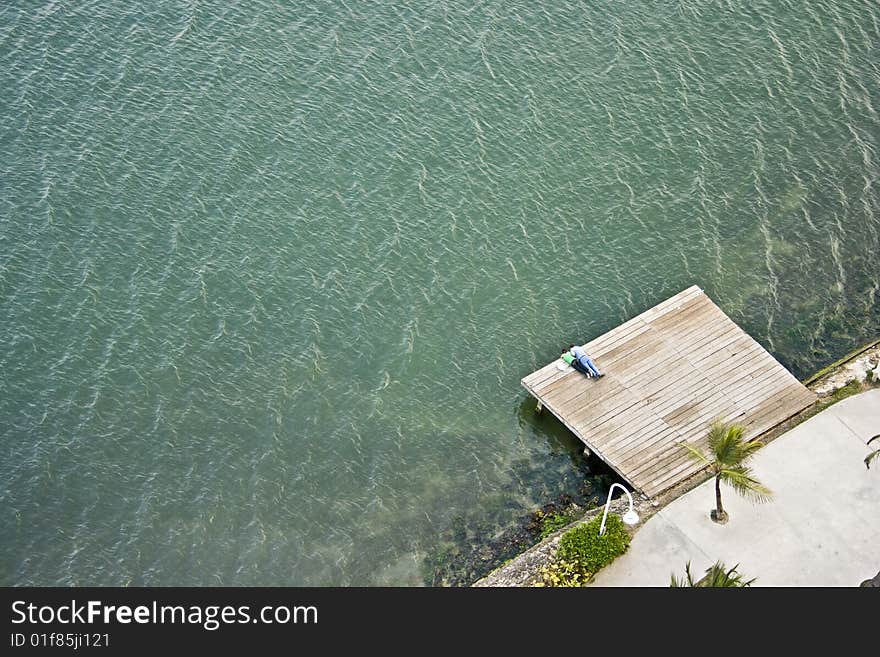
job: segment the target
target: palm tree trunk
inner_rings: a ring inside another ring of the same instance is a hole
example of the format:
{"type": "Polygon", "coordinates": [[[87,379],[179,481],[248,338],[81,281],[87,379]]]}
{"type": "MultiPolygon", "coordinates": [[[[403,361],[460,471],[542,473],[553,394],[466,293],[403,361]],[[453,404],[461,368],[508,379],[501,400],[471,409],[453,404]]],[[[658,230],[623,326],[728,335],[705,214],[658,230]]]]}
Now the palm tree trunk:
{"type": "Polygon", "coordinates": [[[718,519],[722,519],[724,516],[724,511],[722,505],[721,493],[720,486],[720,474],[715,476],[715,485],[716,507],[716,515],[718,519]]]}

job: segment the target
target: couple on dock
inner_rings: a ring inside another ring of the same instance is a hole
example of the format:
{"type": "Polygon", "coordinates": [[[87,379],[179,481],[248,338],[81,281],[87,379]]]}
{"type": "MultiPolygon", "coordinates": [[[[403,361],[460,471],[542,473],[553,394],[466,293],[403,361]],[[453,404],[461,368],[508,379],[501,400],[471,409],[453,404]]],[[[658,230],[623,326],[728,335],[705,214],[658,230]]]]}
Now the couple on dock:
{"type": "Polygon", "coordinates": [[[598,378],[604,376],[598,369],[590,357],[585,353],[581,347],[571,344],[567,350],[563,348],[561,357],[563,361],[589,378],[598,378]]]}

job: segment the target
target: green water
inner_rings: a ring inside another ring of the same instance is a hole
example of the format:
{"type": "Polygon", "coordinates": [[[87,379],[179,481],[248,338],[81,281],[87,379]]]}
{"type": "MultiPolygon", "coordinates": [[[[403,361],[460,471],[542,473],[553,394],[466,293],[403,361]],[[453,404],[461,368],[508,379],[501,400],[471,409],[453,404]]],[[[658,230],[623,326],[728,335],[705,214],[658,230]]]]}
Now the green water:
{"type": "Polygon", "coordinates": [[[331,2],[91,2],[4,2],[0,8],[0,357],[0,584],[263,585],[423,584],[438,545],[500,535],[532,508],[576,488],[596,470],[557,423],[535,417],[518,382],[570,341],[585,341],[694,283],[797,375],[804,375],[878,334],[880,8],[875,1],[773,2],[331,2]]]}

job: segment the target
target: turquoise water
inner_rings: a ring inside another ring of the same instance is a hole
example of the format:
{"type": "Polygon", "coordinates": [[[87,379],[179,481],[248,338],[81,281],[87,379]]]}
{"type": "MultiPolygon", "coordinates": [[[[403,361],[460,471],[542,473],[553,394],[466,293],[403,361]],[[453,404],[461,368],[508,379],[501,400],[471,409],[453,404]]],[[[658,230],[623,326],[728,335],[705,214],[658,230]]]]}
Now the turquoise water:
{"type": "Polygon", "coordinates": [[[702,286],[719,305],[797,375],[804,375],[878,334],[880,8],[875,1],[775,2],[403,2],[397,3],[113,2],[5,2],[0,9],[0,366],[0,583],[51,585],[327,585],[422,584],[439,545],[501,535],[527,511],[577,486],[595,467],[578,458],[578,446],[555,422],[536,418],[518,379],[556,356],[562,344],[589,339],[693,283],[702,286]]]}

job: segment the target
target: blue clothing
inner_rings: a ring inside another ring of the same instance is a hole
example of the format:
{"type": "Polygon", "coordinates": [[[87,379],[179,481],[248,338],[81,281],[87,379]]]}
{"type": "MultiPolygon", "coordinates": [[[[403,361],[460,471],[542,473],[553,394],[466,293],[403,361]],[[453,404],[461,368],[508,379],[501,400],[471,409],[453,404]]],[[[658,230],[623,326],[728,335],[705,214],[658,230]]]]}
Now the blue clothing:
{"type": "Polygon", "coordinates": [[[593,376],[591,373],[579,360],[575,359],[569,354],[569,356],[571,359],[571,366],[577,371],[583,374],[589,378],[593,376]]]}
{"type": "Polygon", "coordinates": [[[571,350],[571,352],[577,359],[585,369],[587,369],[593,376],[597,377],[601,376],[601,372],[598,369],[595,364],[583,350],[580,346],[574,346],[571,350]]]}
{"type": "Polygon", "coordinates": [[[582,358],[578,359],[580,363],[596,377],[598,377],[602,375],[598,369],[593,361],[587,356],[583,356],[582,358]]]}

